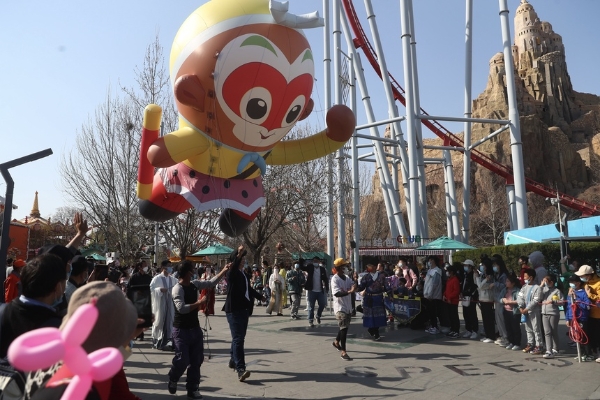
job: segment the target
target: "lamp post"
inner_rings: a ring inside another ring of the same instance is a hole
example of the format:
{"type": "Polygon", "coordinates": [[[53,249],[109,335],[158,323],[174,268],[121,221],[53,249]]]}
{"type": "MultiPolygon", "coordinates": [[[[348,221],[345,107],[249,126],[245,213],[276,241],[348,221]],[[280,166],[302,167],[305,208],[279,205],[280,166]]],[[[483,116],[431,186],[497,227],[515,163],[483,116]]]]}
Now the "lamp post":
{"type": "Polygon", "coordinates": [[[550,202],[550,204],[557,207],[558,215],[558,222],[555,226],[559,232],[560,236],[559,240],[560,246],[561,259],[566,255],[567,251],[565,244],[565,238],[568,237],[568,232],[566,218],[567,214],[565,212],[561,217],[560,198],[557,190],[557,194],[556,198],[546,198],[546,200],[550,202]]]}
{"type": "MultiPolygon", "coordinates": [[[[6,261],[10,240],[9,236],[10,222],[12,215],[12,207],[14,187],[14,182],[8,169],[46,157],[53,154],[52,149],[48,148],[48,149],[0,164],[0,171],[6,183],[5,206],[3,218],[2,233],[0,244],[0,276],[4,277],[6,274],[6,261]]],[[[3,296],[0,300],[2,303],[3,296]]]]}

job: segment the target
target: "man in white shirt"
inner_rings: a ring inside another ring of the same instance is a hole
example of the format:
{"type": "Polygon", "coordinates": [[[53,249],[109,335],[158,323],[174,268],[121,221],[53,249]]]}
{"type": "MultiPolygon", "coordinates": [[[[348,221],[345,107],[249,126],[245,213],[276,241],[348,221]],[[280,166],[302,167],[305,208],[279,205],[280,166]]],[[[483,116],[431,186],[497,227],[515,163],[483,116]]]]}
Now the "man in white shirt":
{"type": "Polygon", "coordinates": [[[331,280],[331,286],[334,299],[334,310],[339,327],[339,331],[335,340],[332,345],[341,352],[341,358],[350,362],[351,359],[346,351],[346,341],[347,333],[351,320],[352,307],[350,294],[357,290],[353,281],[346,273],[351,264],[341,257],[334,261],[334,269],[335,273],[331,280]]]}

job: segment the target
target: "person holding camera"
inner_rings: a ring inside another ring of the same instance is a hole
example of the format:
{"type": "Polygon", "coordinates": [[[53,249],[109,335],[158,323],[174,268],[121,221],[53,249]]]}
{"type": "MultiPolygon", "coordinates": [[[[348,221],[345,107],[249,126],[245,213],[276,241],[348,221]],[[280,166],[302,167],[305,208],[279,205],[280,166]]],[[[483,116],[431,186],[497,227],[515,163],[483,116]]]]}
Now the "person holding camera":
{"type": "Polygon", "coordinates": [[[177,390],[177,383],[187,368],[186,388],[188,399],[202,399],[199,389],[200,377],[200,368],[204,359],[203,346],[203,335],[200,325],[198,315],[201,306],[209,299],[205,296],[199,299],[199,294],[202,289],[215,287],[231,266],[227,264],[217,275],[210,280],[201,281],[192,279],[196,272],[194,265],[189,261],[184,261],[178,269],[179,275],[178,283],[172,288],[172,295],[175,308],[175,312],[172,333],[173,345],[175,353],[169,373],[168,390],[170,394],[175,394],[177,390]]]}

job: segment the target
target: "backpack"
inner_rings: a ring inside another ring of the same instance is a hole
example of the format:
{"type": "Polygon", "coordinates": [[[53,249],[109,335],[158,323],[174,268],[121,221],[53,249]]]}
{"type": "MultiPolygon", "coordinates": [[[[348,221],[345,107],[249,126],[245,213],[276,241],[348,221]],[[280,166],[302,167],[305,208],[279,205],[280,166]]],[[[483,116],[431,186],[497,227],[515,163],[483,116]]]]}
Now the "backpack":
{"type": "MultiPolygon", "coordinates": [[[[0,400],[19,400],[24,398],[25,378],[22,372],[18,371],[11,365],[6,357],[0,360],[0,400]]],[[[7,304],[3,302],[0,306],[0,331],[1,333],[2,321],[7,304]]]]}

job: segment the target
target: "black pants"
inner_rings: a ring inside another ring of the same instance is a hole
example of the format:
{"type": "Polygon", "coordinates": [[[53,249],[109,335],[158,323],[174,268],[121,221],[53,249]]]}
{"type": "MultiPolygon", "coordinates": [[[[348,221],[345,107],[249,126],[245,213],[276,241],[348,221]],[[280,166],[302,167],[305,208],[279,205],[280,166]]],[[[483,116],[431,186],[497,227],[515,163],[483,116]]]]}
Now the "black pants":
{"type": "Polygon", "coordinates": [[[449,322],[451,332],[456,332],[457,334],[460,330],[460,323],[458,311],[458,305],[448,303],[444,303],[445,314],[447,315],[449,322]]]}
{"type": "Polygon", "coordinates": [[[588,346],[591,351],[597,351],[600,347],[600,319],[596,318],[589,317],[587,323],[587,332],[589,340],[588,346]]]}
{"type": "Polygon", "coordinates": [[[481,311],[482,315],[483,325],[485,337],[489,339],[496,339],[495,326],[495,321],[494,302],[480,302],[481,311]]]}
{"type": "Polygon", "coordinates": [[[479,328],[479,324],[476,306],[478,304],[473,300],[468,307],[463,307],[463,314],[465,326],[465,330],[471,332],[478,332],[479,328]]]}
{"type": "Polygon", "coordinates": [[[503,310],[505,327],[507,332],[507,339],[511,345],[521,346],[521,329],[520,324],[521,318],[521,314],[515,314],[511,311],[503,310]]]}
{"type": "Polygon", "coordinates": [[[428,302],[429,317],[431,326],[437,328],[438,326],[438,322],[437,320],[441,313],[442,307],[442,300],[434,299],[429,299],[428,302]]]}

